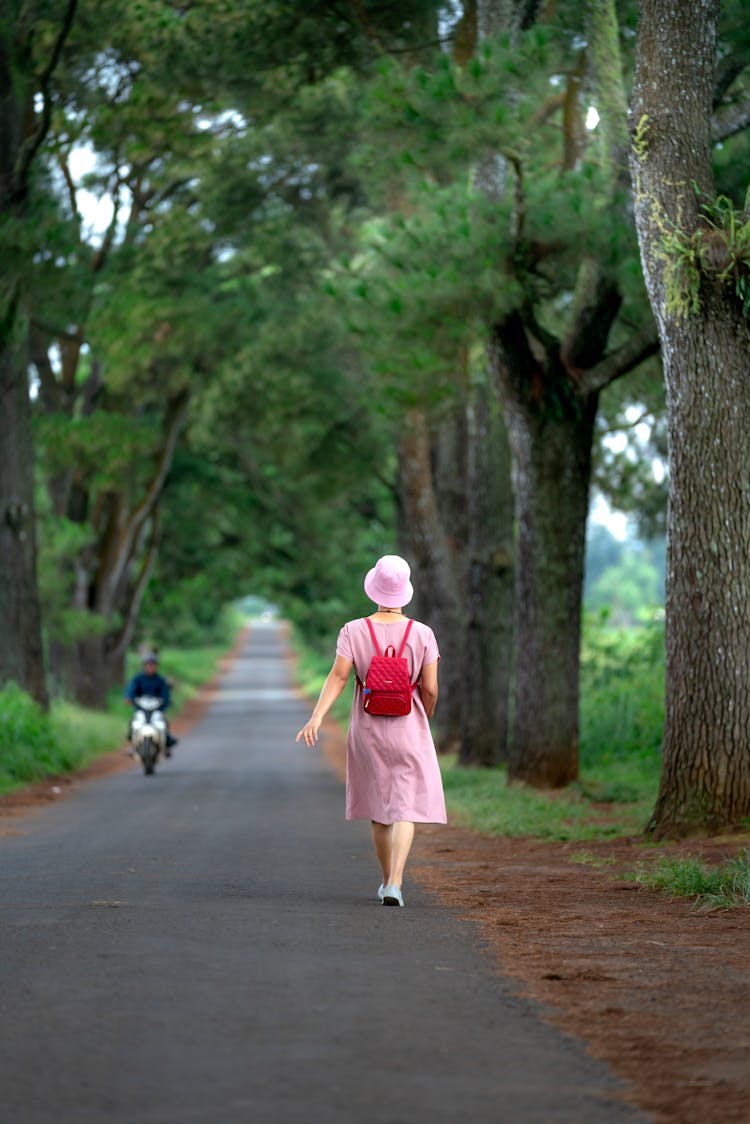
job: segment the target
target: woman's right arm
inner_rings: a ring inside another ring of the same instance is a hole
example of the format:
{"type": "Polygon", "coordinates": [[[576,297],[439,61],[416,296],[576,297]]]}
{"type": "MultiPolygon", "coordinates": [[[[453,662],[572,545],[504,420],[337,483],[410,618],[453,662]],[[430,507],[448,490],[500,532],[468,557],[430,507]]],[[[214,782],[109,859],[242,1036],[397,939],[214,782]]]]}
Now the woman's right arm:
{"type": "Polygon", "coordinates": [[[321,690],[320,695],[309,720],[296,736],[296,742],[303,738],[307,746],[312,746],[318,741],[318,731],[323,719],[335,701],[339,697],[347,683],[353,662],[341,656],[337,656],[321,690]]]}
{"type": "Polygon", "coordinates": [[[438,662],[436,659],[434,662],[424,665],[421,670],[420,679],[420,694],[428,719],[432,718],[434,714],[438,698],[438,662]]]}

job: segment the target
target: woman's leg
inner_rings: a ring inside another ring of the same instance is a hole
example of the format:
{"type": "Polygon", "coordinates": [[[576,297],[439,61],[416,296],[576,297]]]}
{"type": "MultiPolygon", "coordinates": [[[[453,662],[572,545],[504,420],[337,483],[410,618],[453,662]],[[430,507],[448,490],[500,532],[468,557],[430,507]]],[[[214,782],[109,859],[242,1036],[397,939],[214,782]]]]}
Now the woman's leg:
{"type": "Polygon", "coordinates": [[[400,821],[392,825],[390,868],[386,885],[395,885],[400,888],[403,880],[404,870],[414,838],[415,828],[414,823],[407,821],[400,821]]]}
{"type": "Polygon", "coordinates": [[[388,877],[390,872],[392,848],[392,825],[387,825],[372,821],[371,823],[372,837],[376,855],[381,866],[382,874],[382,882],[384,886],[388,884],[388,877]]]}

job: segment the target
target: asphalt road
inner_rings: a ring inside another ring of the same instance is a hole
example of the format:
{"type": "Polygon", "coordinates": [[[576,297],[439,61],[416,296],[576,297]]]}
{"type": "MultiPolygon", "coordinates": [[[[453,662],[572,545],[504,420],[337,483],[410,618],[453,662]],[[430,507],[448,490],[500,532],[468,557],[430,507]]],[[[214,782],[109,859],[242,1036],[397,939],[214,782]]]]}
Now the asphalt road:
{"type": "Polygon", "coordinates": [[[343,821],[343,790],[318,753],[293,744],[308,708],[292,693],[277,626],[256,626],[206,715],[152,779],[134,769],[76,787],[63,802],[7,823],[18,834],[0,838],[0,1120],[5,1124],[99,1124],[266,1124],[402,1124],[411,1120],[475,1124],[608,1124],[646,1120],[615,1099],[616,1081],[581,1045],[542,1022],[536,1006],[515,996],[482,953],[473,929],[409,881],[405,887],[406,909],[383,908],[375,899],[379,875],[370,851],[369,825],[343,821]]]}

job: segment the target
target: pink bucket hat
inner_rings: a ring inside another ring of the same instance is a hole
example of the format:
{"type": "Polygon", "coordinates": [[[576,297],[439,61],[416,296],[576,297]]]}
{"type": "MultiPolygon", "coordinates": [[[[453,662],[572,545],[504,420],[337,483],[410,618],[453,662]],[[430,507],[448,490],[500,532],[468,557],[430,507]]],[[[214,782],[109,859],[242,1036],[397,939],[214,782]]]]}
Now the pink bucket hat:
{"type": "Polygon", "coordinates": [[[364,589],[368,597],[377,604],[389,608],[401,608],[412,600],[414,591],[410,580],[410,567],[404,559],[395,555],[387,555],[380,558],[373,569],[369,571],[364,581],[364,589]]]}

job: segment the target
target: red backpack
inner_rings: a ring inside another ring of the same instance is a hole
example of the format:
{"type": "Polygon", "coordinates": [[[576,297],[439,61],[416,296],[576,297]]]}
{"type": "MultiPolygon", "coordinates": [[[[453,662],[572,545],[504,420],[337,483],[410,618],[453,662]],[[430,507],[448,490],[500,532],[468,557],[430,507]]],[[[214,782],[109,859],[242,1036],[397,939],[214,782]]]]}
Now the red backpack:
{"type": "Polygon", "coordinates": [[[410,712],[412,704],[412,693],[416,684],[411,684],[407,659],[403,655],[413,620],[409,619],[401,645],[397,654],[393,645],[387,645],[384,654],[381,654],[371,620],[365,617],[376,653],[373,657],[363,685],[363,702],[364,710],[373,715],[393,716],[403,716],[410,712]]]}

